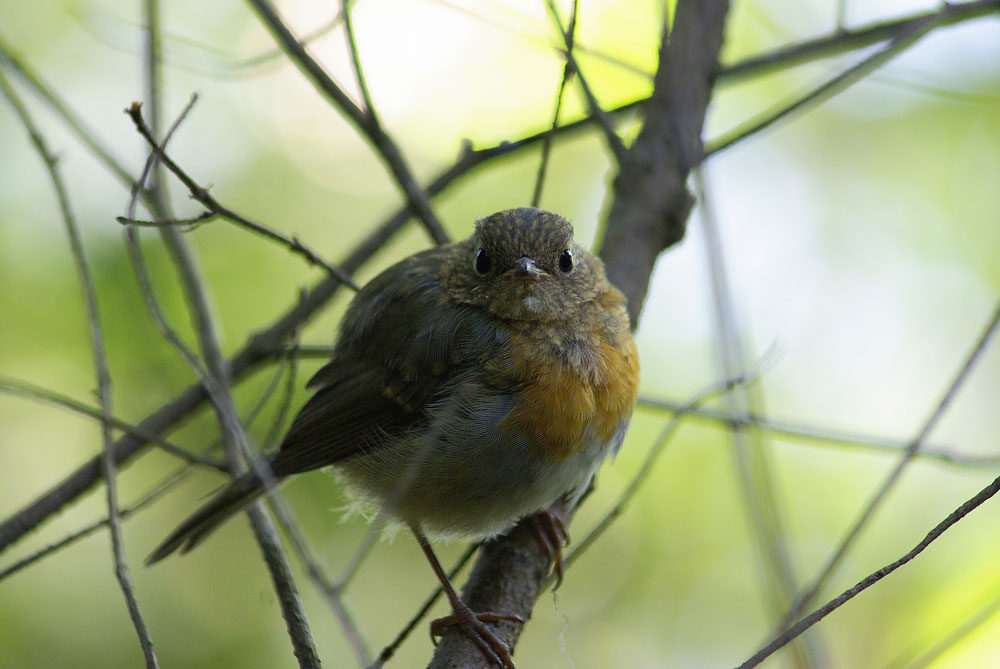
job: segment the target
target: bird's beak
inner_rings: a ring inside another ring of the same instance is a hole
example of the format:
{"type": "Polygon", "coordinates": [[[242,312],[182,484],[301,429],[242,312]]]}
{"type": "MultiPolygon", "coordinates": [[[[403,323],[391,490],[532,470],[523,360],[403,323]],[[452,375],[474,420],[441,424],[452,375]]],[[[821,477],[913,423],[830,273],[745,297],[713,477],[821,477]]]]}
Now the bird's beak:
{"type": "Polygon", "coordinates": [[[545,272],[537,266],[534,260],[525,256],[518,260],[514,268],[507,273],[513,278],[524,279],[538,280],[545,276],[545,272]]]}

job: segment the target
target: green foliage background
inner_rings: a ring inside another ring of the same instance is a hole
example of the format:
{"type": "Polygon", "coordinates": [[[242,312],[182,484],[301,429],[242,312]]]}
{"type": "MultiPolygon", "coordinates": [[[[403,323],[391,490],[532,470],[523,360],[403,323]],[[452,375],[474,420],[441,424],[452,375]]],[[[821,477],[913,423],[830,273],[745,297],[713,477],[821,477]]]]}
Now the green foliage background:
{"type": "MultiPolygon", "coordinates": [[[[771,418],[906,441],[917,432],[978,335],[1000,294],[1000,24],[990,17],[934,33],[885,69],[835,99],[711,159],[706,172],[749,360],[775,343],[779,354],[757,388],[771,418]]],[[[578,667],[732,667],[756,650],[774,624],[726,429],[704,420],[688,419],[639,496],[606,536],[572,568],[558,597],[543,596],[515,656],[528,667],[578,667]]],[[[194,90],[202,97],[171,143],[171,154],[225,205],[291,234],[335,261],[399,206],[400,196],[374,154],[285,60],[244,69],[235,63],[274,46],[242,2],[165,2],[165,110],[172,119],[194,90]]],[[[542,3],[359,1],[355,12],[361,55],[376,104],[418,174],[426,180],[457,157],[463,137],[479,148],[538,131],[548,125],[562,66],[542,3]]],[[[242,518],[191,555],[145,570],[140,561],[163,534],[221,482],[216,474],[198,473],[124,527],[137,592],[163,667],[274,667],[294,664],[266,572],[242,518]]],[[[0,104],[0,373],[92,402],[95,385],[81,294],[47,176],[10,106],[0,104]]],[[[1000,594],[998,502],[975,512],[913,563],[822,622],[815,636],[830,667],[880,667],[923,651],[1000,594]]],[[[146,153],[121,109],[143,96],[140,4],[115,0],[0,3],[0,37],[27,61],[137,175],[146,153]]],[[[114,217],[124,213],[128,194],[24,86],[18,86],[59,158],[95,273],[113,374],[115,415],[135,423],[195,380],[160,337],[142,303],[114,217]]],[[[107,533],[99,533],[0,583],[0,667],[136,667],[142,659],[112,572],[107,533]]],[[[638,334],[645,395],[682,401],[719,378],[713,314],[698,210],[685,241],[659,262],[638,334]]],[[[768,438],[790,555],[800,582],[811,578],[896,460],[896,456],[768,438]]],[[[287,252],[218,221],[190,232],[229,352],[282,312],[320,275],[287,252]]],[[[97,424],[19,396],[0,395],[0,516],[24,506],[101,449],[97,424]]],[[[963,468],[926,460],[912,465],[825,592],[830,597],[905,552],[945,515],[997,475],[998,464],[963,468]]],[[[581,68],[606,107],[649,95],[650,79],[599,57],[607,53],[645,73],[654,71],[662,8],[657,2],[584,2],[580,18],[581,68]]],[[[374,548],[347,597],[375,651],[390,640],[434,586],[414,541],[404,535],[374,548]]],[[[593,132],[557,142],[542,205],[574,220],[580,240],[594,240],[614,172],[603,141],[593,132]]],[[[474,216],[528,203],[539,158],[535,149],[480,168],[434,203],[453,238],[468,235],[474,216]]],[[[725,62],[833,30],[834,2],[738,2],[729,23],[725,62]]],[[[930,441],[969,454],[1000,457],[1000,346],[994,342],[930,441]]],[[[360,518],[341,522],[343,500],[330,475],[314,472],[285,487],[297,515],[334,574],[345,566],[366,529],[360,518]]],[[[859,58],[854,54],[721,89],[708,119],[709,138],[807,89],[859,58]]],[[[602,471],[597,490],[571,528],[582,537],[633,476],[666,417],[639,411],[620,458],[602,471]]],[[[97,489],[3,556],[3,566],[105,514],[103,491],[97,489]]],[[[993,616],[942,656],[935,666],[990,666],[1000,658],[1000,618],[993,616]]],[[[352,666],[352,656],[337,623],[316,593],[306,586],[306,603],[326,666],[352,666]]],[[[193,342],[186,308],[156,234],[146,230],[143,242],[171,321],[193,342]]],[[[128,505],[178,464],[173,457],[152,451],[120,472],[120,498],[128,505]]],[[[430,242],[413,223],[357,277],[361,280],[430,242]]],[[[334,7],[302,0],[278,5],[300,35],[333,16],[334,7]]],[[[340,82],[353,91],[342,34],[334,30],[314,50],[340,82]]],[[[341,296],[300,334],[303,343],[329,344],[347,297],[341,296]]],[[[883,2],[848,8],[851,25],[903,15],[927,3],[883,2]]],[[[213,418],[204,412],[170,438],[199,449],[217,436],[213,418]]],[[[395,666],[419,666],[430,654],[423,626],[403,647],[395,666]]],[[[239,387],[240,407],[250,407],[274,372],[270,366],[239,387]]],[[[175,182],[172,196],[180,217],[199,212],[175,182]]],[[[585,108],[571,86],[563,119],[575,119],[585,108]]],[[[306,398],[302,386],[318,360],[301,364],[295,406],[306,398]]],[[[271,405],[252,430],[262,440],[278,408],[271,405]]],[[[444,546],[443,555],[453,560],[462,546],[444,546]]],[[[624,125],[627,140],[638,126],[633,118],[624,125]]]]}

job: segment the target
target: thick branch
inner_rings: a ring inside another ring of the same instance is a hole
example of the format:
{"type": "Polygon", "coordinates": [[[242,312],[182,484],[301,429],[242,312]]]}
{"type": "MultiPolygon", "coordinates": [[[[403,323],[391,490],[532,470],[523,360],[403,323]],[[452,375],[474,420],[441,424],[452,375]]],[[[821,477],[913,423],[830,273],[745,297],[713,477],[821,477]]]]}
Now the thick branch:
{"type": "Polygon", "coordinates": [[[634,328],[646,295],[649,278],[659,253],[683,237],[689,212],[693,202],[685,184],[690,171],[702,158],[701,132],[714,81],[728,2],[678,3],[670,39],[662,42],[653,95],[647,103],[645,123],[623,164],[614,185],[615,198],[609,213],[604,241],[600,253],[606,264],[609,278],[628,298],[630,317],[634,328]]]}
{"type": "MultiPolygon", "coordinates": [[[[714,79],[728,5],[726,0],[683,0],[678,4],[669,40],[665,28],[653,96],[647,107],[647,117],[642,131],[627,154],[615,186],[615,195],[602,254],[610,277],[629,297],[631,322],[636,323],[656,256],[659,252],[682,237],[691,199],[684,185],[690,168],[701,159],[701,128],[714,79]]],[[[474,609],[516,614],[527,621],[547,575],[548,558],[524,522],[507,535],[483,546],[462,597],[474,609]]],[[[452,628],[442,639],[429,667],[488,667],[488,660],[460,630],[452,628]]],[[[497,632],[513,647],[522,627],[514,623],[498,623],[497,632]]]]}

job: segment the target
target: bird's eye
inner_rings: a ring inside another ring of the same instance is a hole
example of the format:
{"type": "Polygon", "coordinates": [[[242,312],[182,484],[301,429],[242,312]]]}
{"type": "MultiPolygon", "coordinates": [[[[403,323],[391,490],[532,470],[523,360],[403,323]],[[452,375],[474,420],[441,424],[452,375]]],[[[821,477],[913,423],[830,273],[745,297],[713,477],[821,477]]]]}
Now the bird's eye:
{"type": "Polygon", "coordinates": [[[483,249],[479,249],[476,254],[474,263],[475,271],[480,275],[484,276],[490,272],[492,264],[489,254],[483,249]]]}
{"type": "Polygon", "coordinates": [[[573,255],[571,249],[566,249],[561,254],[558,261],[558,265],[561,272],[565,274],[571,272],[573,268],[573,255]]]}

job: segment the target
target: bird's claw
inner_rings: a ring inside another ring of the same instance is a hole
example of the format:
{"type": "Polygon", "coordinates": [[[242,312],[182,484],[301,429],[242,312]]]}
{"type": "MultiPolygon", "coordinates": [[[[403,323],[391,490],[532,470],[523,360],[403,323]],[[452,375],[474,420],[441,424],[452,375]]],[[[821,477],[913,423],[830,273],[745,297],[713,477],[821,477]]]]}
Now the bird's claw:
{"type": "Polygon", "coordinates": [[[496,636],[484,623],[502,622],[503,621],[523,624],[524,620],[520,616],[512,614],[502,614],[491,612],[474,612],[464,605],[460,608],[455,608],[453,615],[431,621],[430,630],[432,639],[435,643],[448,627],[458,625],[486,656],[505,669],[515,669],[508,645],[496,636]]]}

